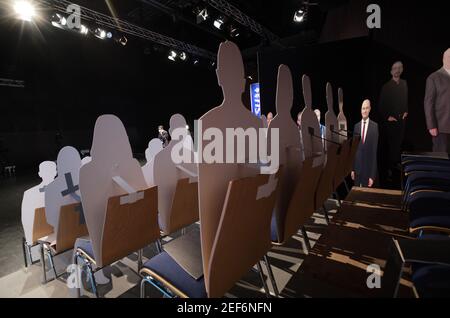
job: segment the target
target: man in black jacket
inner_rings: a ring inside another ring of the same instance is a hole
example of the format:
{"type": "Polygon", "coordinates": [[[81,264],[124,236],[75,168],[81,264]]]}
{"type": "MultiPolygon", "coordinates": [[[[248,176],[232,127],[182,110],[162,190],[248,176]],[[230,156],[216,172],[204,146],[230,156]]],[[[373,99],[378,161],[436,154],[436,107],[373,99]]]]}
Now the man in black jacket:
{"type": "Polygon", "coordinates": [[[362,115],[362,120],[354,126],[354,136],[361,136],[361,141],[359,146],[357,152],[353,169],[351,176],[354,181],[356,186],[363,187],[373,187],[377,174],[377,157],[378,139],[379,135],[378,126],[374,121],[370,120],[369,116],[371,109],[371,104],[369,100],[365,100],[362,105],[361,113],[362,115]]]}
{"type": "Polygon", "coordinates": [[[401,157],[402,144],[404,136],[406,119],[408,115],[408,86],[406,81],[400,78],[403,72],[403,62],[397,62],[392,65],[391,72],[392,78],[383,87],[380,96],[379,107],[381,118],[381,125],[386,135],[386,140],[389,147],[389,167],[391,174],[393,169],[399,164],[401,157]]]}
{"type": "Polygon", "coordinates": [[[162,125],[158,127],[158,137],[161,141],[163,145],[163,149],[164,148],[168,145],[170,141],[170,137],[168,132],[165,129],[164,131],[164,127],[162,125]]]}

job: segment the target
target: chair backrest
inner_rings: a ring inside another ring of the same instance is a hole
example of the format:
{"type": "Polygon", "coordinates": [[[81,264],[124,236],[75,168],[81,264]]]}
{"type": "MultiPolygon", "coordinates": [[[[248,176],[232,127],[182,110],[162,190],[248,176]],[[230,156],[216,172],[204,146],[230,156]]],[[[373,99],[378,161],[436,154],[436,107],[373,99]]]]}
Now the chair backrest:
{"type": "Polygon", "coordinates": [[[323,167],[321,164],[313,167],[314,162],[314,158],[308,158],[303,163],[302,170],[289,206],[285,221],[285,227],[282,242],[285,242],[303,226],[313,214],[315,210],[315,194],[317,189],[318,183],[323,167]]]}
{"type": "Polygon", "coordinates": [[[329,143],[327,147],[327,160],[324,168],[321,174],[318,184],[315,201],[315,210],[319,209],[323,205],[327,199],[334,191],[333,186],[333,178],[334,178],[338,162],[340,147],[334,144],[329,143]]]}
{"type": "Polygon", "coordinates": [[[41,238],[45,236],[47,236],[53,233],[53,227],[47,223],[46,217],[45,214],[45,208],[44,207],[35,209],[35,214],[33,224],[32,241],[32,245],[34,245],[41,238]]]}
{"type": "Polygon", "coordinates": [[[361,137],[359,136],[355,136],[352,138],[352,142],[350,151],[349,158],[347,162],[347,167],[346,172],[344,177],[351,173],[353,166],[354,163],[356,158],[356,154],[361,140],[361,137]]]}
{"type": "Polygon", "coordinates": [[[279,188],[280,169],[276,175],[269,180],[269,175],[262,175],[230,181],[218,229],[213,246],[210,260],[205,281],[209,297],[221,297],[259,261],[271,249],[270,228],[272,213],[275,203],[277,192],[279,188]],[[267,197],[257,198],[261,187],[268,187],[267,197]]]}
{"type": "Polygon", "coordinates": [[[88,235],[88,232],[86,224],[81,222],[80,215],[80,210],[81,206],[79,202],[67,205],[60,207],[60,214],[59,218],[57,235],[56,240],[56,249],[57,253],[59,253],[73,248],[77,238],[82,237],[88,235]]]}
{"type": "Polygon", "coordinates": [[[334,175],[333,187],[335,191],[341,183],[342,183],[346,175],[348,160],[350,155],[351,141],[352,143],[351,139],[347,139],[349,140],[345,140],[341,146],[341,151],[339,155],[335,176],[334,175]]]}
{"type": "Polygon", "coordinates": [[[188,178],[178,180],[172,204],[172,207],[168,216],[169,218],[169,229],[168,233],[164,233],[166,236],[196,222],[199,220],[198,191],[198,182],[190,183],[188,178]]]}
{"type": "Polygon", "coordinates": [[[153,187],[143,191],[144,197],[136,202],[121,204],[121,198],[127,197],[127,195],[115,196],[108,199],[105,221],[101,240],[102,252],[102,260],[97,260],[97,265],[101,267],[111,264],[127,256],[153,242],[159,238],[158,214],[157,187],[153,187]]]}

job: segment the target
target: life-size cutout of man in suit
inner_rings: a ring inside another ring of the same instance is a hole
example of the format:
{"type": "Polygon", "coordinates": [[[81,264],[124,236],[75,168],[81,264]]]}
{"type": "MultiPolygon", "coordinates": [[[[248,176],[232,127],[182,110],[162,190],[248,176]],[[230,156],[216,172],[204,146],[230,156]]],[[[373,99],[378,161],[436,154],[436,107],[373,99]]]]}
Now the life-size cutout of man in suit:
{"type": "Polygon", "coordinates": [[[433,140],[433,152],[450,152],[450,48],[444,53],[443,60],[443,67],[429,76],[427,80],[424,108],[427,126],[433,140]]]}
{"type": "Polygon", "coordinates": [[[371,104],[369,100],[365,100],[362,105],[361,112],[362,116],[362,120],[354,126],[354,135],[361,135],[361,141],[357,151],[355,162],[351,176],[354,181],[356,186],[365,187],[373,187],[377,174],[377,153],[379,133],[377,124],[369,118],[369,116],[371,109],[371,104]]]}

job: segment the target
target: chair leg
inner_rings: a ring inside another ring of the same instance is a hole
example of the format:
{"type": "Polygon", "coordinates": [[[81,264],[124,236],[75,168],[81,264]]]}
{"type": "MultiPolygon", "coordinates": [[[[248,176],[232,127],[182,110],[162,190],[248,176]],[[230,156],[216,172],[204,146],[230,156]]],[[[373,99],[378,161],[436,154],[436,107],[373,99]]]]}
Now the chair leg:
{"type": "Polygon", "coordinates": [[[99,298],[99,294],[97,289],[97,285],[95,279],[94,272],[93,272],[91,263],[88,260],[86,263],[88,269],[89,279],[90,277],[91,287],[92,291],[96,298],[99,298]]]}
{"type": "Polygon", "coordinates": [[[260,276],[261,282],[262,280],[264,291],[265,289],[266,298],[270,298],[270,293],[268,288],[267,283],[264,277],[263,270],[262,272],[262,267],[260,263],[258,260],[257,265],[260,276]]]}
{"type": "Polygon", "coordinates": [[[163,250],[162,245],[161,239],[157,239],[155,243],[156,243],[156,248],[157,246],[158,255],[160,252],[161,254],[163,250]]]}
{"type": "Polygon", "coordinates": [[[145,298],[145,290],[146,284],[147,282],[145,278],[143,278],[141,279],[140,288],[140,298],[145,298]]]}
{"type": "Polygon", "coordinates": [[[307,253],[308,252],[311,250],[311,245],[308,237],[307,234],[305,226],[302,226],[302,230],[301,228],[303,238],[307,249],[307,253]]]}
{"type": "Polygon", "coordinates": [[[138,263],[137,261],[138,268],[138,272],[140,271],[143,266],[143,259],[142,261],[143,255],[143,249],[139,249],[141,250],[138,250],[138,263]]]}
{"type": "MultiPolygon", "coordinates": [[[[28,268],[28,259],[27,255],[28,243],[27,245],[26,240],[27,239],[23,238],[22,247],[23,251],[23,255],[24,259],[25,268],[28,268]]],[[[31,261],[32,263],[32,260],[31,261]]]]}
{"type": "Polygon", "coordinates": [[[181,235],[185,235],[186,233],[186,228],[185,227],[181,229],[181,235]]]}
{"type": "Polygon", "coordinates": [[[46,268],[45,260],[44,249],[43,244],[40,244],[40,255],[42,267],[42,277],[43,279],[42,284],[46,284],[47,283],[46,268]]]}
{"type": "MultiPolygon", "coordinates": [[[[79,270],[78,259],[79,255],[77,251],[74,255],[73,261],[77,269],[77,287],[76,286],[77,294],[77,298],[80,298],[81,296],[81,288],[82,284],[81,279],[81,272],[78,272],[79,270]]],[[[82,272],[82,269],[81,270],[82,272]]]]}
{"type": "Polygon", "coordinates": [[[47,251],[47,256],[49,260],[49,263],[52,269],[53,269],[55,280],[58,278],[57,271],[56,273],[56,268],[54,262],[53,256],[50,250],[48,248],[47,251]]]}
{"type": "Polygon", "coordinates": [[[330,223],[330,221],[328,211],[325,206],[325,203],[323,206],[324,215],[326,220],[327,225],[331,224],[330,223]]]}
{"type": "Polygon", "coordinates": [[[278,299],[279,296],[279,292],[278,289],[271,266],[267,253],[265,256],[264,254],[264,259],[269,276],[275,295],[278,299]]]}

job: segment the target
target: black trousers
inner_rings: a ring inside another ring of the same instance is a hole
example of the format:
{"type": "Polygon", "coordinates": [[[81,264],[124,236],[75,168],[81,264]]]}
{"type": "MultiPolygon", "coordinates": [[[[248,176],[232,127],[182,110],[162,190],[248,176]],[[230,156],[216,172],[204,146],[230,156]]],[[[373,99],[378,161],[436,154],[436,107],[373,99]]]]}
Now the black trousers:
{"type": "Polygon", "coordinates": [[[443,152],[450,153],[450,134],[440,133],[439,134],[437,137],[433,137],[433,152],[443,152]]]}
{"type": "Polygon", "coordinates": [[[400,162],[401,158],[402,145],[404,137],[405,127],[405,122],[400,119],[396,122],[387,122],[385,126],[386,128],[386,136],[387,140],[388,148],[389,168],[393,168],[396,164],[400,162]]]}

